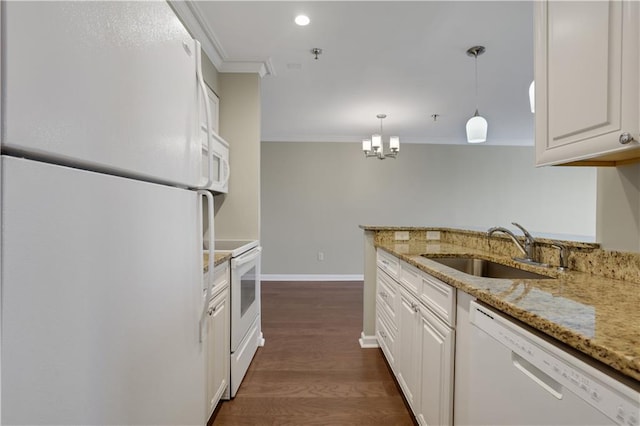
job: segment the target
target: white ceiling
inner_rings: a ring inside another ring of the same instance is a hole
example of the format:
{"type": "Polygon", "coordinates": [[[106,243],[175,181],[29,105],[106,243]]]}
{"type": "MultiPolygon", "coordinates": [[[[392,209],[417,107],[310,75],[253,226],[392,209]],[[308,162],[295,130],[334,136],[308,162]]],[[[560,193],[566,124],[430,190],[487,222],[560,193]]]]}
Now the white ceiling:
{"type": "Polygon", "coordinates": [[[473,45],[485,45],[486,53],[478,58],[479,90],[479,111],[489,122],[487,145],[533,145],[533,114],[529,111],[528,89],[533,77],[533,7],[530,1],[465,2],[459,1],[283,1],[206,1],[192,3],[209,28],[209,36],[215,41],[224,63],[262,62],[272,71],[262,79],[262,141],[359,142],[379,129],[378,112],[389,115],[384,122],[384,135],[399,135],[402,142],[466,144],[465,124],[475,111],[474,59],[466,55],[466,50],[473,45]],[[300,12],[308,15],[312,21],[307,27],[299,27],[292,21],[300,12]],[[317,46],[325,52],[316,61],[310,51],[317,46]],[[440,114],[435,123],[431,114],[440,114]]]}

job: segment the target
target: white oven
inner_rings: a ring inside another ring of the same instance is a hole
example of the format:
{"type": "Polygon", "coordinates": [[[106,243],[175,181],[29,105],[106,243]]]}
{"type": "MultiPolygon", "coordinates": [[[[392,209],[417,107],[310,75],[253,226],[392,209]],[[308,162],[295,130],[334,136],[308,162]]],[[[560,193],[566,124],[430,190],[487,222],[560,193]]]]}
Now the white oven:
{"type": "Polygon", "coordinates": [[[256,247],[241,255],[231,259],[231,313],[232,317],[231,322],[231,344],[232,352],[237,349],[242,339],[247,333],[259,314],[260,282],[259,275],[260,257],[261,247],[256,247]]]}
{"type": "Polygon", "coordinates": [[[215,245],[216,251],[230,253],[232,257],[231,262],[231,360],[230,397],[234,397],[258,347],[264,343],[262,336],[260,322],[260,260],[261,248],[258,241],[216,240],[215,245]]]}

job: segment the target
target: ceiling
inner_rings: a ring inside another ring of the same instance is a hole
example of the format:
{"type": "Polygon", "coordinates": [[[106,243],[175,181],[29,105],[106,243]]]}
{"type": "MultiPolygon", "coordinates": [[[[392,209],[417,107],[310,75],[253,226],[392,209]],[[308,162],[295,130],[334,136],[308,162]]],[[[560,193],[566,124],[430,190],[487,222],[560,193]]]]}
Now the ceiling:
{"type": "Polygon", "coordinates": [[[359,142],[379,129],[378,113],[386,113],[383,136],[398,135],[402,143],[466,144],[465,125],[476,109],[474,59],[465,53],[473,45],[484,45],[487,51],[478,58],[478,104],[480,113],[489,123],[487,145],[533,145],[533,115],[529,110],[528,89],[533,77],[533,4],[528,1],[470,1],[283,1],[205,1],[192,3],[192,7],[204,22],[223,62],[239,64],[260,63],[267,72],[262,81],[262,141],[325,142],[359,142]],[[293,18],[300,13],[308,15],[312,22],[306,27],[296,26],[293,18]],[[316,61],[311,51],[314,47],[324,49],[316,61]]]}

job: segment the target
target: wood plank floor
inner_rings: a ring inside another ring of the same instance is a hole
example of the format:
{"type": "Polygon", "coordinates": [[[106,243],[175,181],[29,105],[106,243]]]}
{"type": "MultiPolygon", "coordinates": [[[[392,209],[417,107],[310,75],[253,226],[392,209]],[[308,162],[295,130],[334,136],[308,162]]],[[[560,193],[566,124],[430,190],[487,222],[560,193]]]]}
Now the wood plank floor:
{"type": "Polygon", "coordinates": [[[320,282],[314,283],[264,282],[262,286],[262,324],[266,345],[259,349],[235,399],[221,403],[212,425],[414,425],[413,421],[379,349],[361,349],[358,340],[362,327],[362,282],[320,282]]]}

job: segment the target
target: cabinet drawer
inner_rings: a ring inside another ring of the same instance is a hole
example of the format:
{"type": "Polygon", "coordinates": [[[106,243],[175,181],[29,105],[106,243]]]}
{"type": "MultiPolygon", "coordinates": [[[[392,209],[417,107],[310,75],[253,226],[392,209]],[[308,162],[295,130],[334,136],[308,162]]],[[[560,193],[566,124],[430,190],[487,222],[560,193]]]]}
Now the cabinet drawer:
{"type": "Polygon", "coordinates": [[[396,326],[395,317],[396,319],[397,301],[397,285],[394,280],[380,270],[379,269],[377,276],[377,299],[381,304],[381,309],[384,309],[391,320],[393,326],[396,326]]]}
{"type": "Polygon", "coordinates": [[[399,260],[394,256],[378,248],[377,253],[377,266],[386,272],[393,278],[398,278],[400,268],[399,264],[399,260]]]}
{"type": "Polygon", "coordinates": [[[387,323],[383,315],[379,313],[376,317],[376,336],[379,344],[390,366],[395,374],[395,357],[394,353],[395,347],[395,332],[387,323]]]}
{"type": "Polygon", "coordinates": [[[455,325],[455,315],[456,293],[455,289],[447,284],[425,273],[422,278],[422,290],[420,296],[421,301],[442,319],[444,322],[452,327],[455,325]]]}
{"type": "Polygon", "coordinates": [[[405,262],[401,262],[400,277],[400,283],[404,285],[413,295],[417,297],[421,293],[422,281],[423,274],[420,270],[409,264],[405,262]]]}
{"type": "Polygon", "coordinates": [[[228,288],[230,283],[229,262],[226,262],[219,265],[214,268],[214,274],[212,286],[211,291],[211,297],[213,297],[225,288],[228,288]]]}

